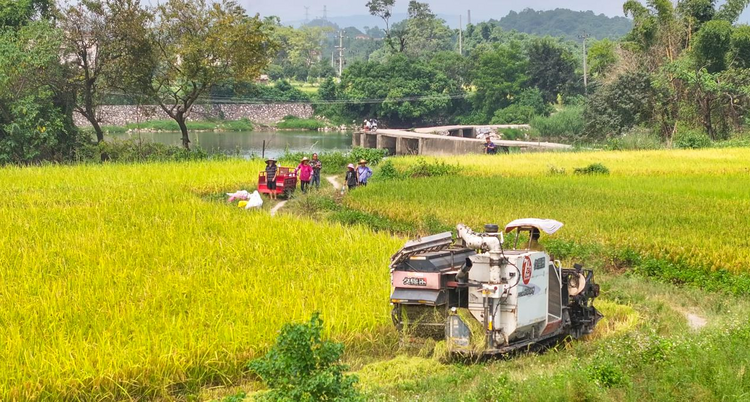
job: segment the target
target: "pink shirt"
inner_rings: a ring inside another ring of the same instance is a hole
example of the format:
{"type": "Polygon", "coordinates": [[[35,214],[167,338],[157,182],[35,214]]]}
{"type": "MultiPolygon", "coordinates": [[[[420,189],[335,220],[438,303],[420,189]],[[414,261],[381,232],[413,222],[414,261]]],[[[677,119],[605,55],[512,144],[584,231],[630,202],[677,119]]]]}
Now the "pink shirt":
{"type": "Polygon", "coordinates": [[[313,173],[313,167],[308,164],[301,164],[295,169],[295,173],[298,173],[300,181],[310,181],[312,173],[313,173]]]}

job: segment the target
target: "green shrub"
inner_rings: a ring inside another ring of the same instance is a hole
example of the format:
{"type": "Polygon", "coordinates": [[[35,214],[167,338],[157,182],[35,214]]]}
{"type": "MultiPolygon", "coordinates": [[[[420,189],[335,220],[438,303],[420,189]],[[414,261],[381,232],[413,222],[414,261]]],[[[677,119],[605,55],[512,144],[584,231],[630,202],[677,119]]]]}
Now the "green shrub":
{"type": "Polygon", "coordinates": [[[547,117],[539,116],[533,118],[530,124],[533,130],[537,132],[539,136],[546,138],[561,138],[575,140],[582,137],[584,129],[583,108],[579,106],[566,108],[547,117]]]}
{"type": "Polygon", "coordinates": [[[324,128],[328,125],[326,123],[320,120],[313,118],[308,119],[291,116],[285,116],[281,122],[277,123],[277,128],[282,129],[290,129],[305,130],[316,131],[320,129],[324,128]]]}
{"type": "Polygon", "coordinates": [[[607,167],[600,163],[595,163],[583,168],[576,168],[574,172],[575,174],[584,175],[608,175],[610,172],[607,167]]]}
{"type": "Polygon", "coordinates": [[[527,133],[523,130],[517,129],[508,128],[510,129],[503,129],[501,130],[502,138],[506,140],[512,140],[525,139],[527,133]]]}
{"type": "Polygon", "coordinates": [[[375,174],[376,178],[382,180],[387,180],[400,179],[404,176],[398,171],[390,160],[387,160],[380,165],[378,170],[375,174]]]}
{"type": "Polygon", "coordinates": [[[680,131],[676,133],[673,139],[673,143],[676,148],[685,149],[698,149],[710,147],[712,143],[710,137],[700,130],[687,130],[685,131],[680,131]]]}
{"type": "Polygon", "coordinates": [[[586,371],[588,374],[590,379],[600,386],[607,388],[623,385],[627,383],[627,378],[620,365],[608,358],[598,357],[596,360],[586,367],[586,371]]]}
{"type": "Polygon", "coordinates": [[[428,162],[424,159],[420,158],[415,164],[411,165],[409,169],[406,172],[406,176],[415,178],[426,177],[433,177],[451,175],[457,174],[460,170],[459,166],[457,166],[447,164],[443,161],[428,162]]]}
{"type": "Polygon", "coordinates": [[[315,312],[308,323],[284,324],[275,344],[265,356],[249,363],[248,368],[259,376],[271,390],[257,399],[272,401],[301,401],[346,400],[353,401],[362,399],[354,385],[358,380],[357,376],[344,374],[349,368],[339,362],[345,350],[343,344],[322,340],[323,322],[315,312]]]}

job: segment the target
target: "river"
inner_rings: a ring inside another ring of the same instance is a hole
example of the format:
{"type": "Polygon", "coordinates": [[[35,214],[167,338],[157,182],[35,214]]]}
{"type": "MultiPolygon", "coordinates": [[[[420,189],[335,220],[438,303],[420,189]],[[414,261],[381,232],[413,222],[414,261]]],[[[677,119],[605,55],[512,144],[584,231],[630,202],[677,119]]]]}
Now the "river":
{"type": "MultiPolygon", "coordinates": [[[[222,153],[242,156],[248,158],[255,156],[260,157],[263,150],[263,144],[265,140],[265,156],[277,157],[283,154],[287,149],[291,152],[315,152],[338,151],[346,152],[352,148],[352,134],[335,132],[328,133],[313,131],[269,131],[235,132],[229,131],[225,132],[191,132],[192,146],[199,146],[210,153],[222,153]]],[[[181,145],[181,135],[177,132],[131,132],[115,136],[120,139],[138,139],[171,145],[181,145]]]]}

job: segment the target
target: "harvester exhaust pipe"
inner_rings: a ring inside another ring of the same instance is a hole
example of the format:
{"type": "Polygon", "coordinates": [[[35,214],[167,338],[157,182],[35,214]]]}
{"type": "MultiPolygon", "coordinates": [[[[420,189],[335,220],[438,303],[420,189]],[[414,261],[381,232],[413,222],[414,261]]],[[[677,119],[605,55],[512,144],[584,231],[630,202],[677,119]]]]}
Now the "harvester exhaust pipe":
{"type": "MultiPolygon", "coordinates": [[[[476,233],[463,224],[458,224],[457,229],[458,237],[462,239],[467,247],[475,249],[485,250],[489,253],[490,259],[490,283],[500,283],[500,265],[502,254],[502,244],[504,240],[501,232],[491,233],[484,233],[480,234],[476,233]]],[[[485,226],[497,228],[497,225],[489,225],[485,226]]]]}

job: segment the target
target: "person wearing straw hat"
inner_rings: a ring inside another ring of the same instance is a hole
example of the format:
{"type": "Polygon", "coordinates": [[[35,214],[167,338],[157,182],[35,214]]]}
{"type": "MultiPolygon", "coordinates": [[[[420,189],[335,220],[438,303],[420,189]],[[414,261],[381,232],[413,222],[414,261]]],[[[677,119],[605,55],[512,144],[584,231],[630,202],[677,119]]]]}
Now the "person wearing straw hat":
{"type": "Polygon", "coordinates": [[[303,193],[306,193],[310,184],[311,178],[313,172],[313,168],[309,163],[309,158],[303,156],[301,162],[295,170],[295,174],[298,174],[301,184],[301,189],[303,193]]]}
{"type": "Polygon", "coordinates": [[[369,179],[373,173],[371,169],[366,165],[367,161],[362,158],[359,162],[359,166],[356,170],[357,179],[358,181],[358,185],[362,186],[366,186],[369,179]]]}
{"type": "Polygon", "coordinates": [[[267,165],[265,169],[266,177],[266,184],[269,191],[269,195],[270,199],[275,200],[277,196],[276,191],[277,186],[276,183],[277,167],[275,158],[268,158],[266,161],[267,165]]]}
{"type": "Polygon", "coordinates": [[[348,169],[345,179],[345,183],[349,190],[351,190],[357,187],[358,183],[354,164],[349,163],[347,167],[348,169]]]}

